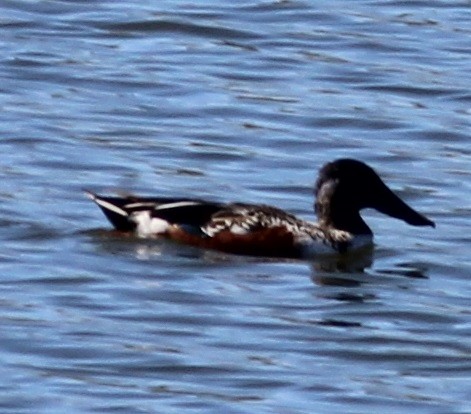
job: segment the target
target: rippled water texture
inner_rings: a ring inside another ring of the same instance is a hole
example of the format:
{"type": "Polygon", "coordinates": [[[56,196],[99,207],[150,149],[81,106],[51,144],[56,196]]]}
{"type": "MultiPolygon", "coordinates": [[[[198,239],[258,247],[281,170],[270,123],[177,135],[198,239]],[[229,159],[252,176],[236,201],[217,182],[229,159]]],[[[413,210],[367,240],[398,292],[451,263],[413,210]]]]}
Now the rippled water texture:
{"type": "Polygon", "coordinates": [[[470,82],[471,10],[469,1],[206,1],[4,1],[0,2],[0,117],[1,121],[0,260],[0,413],[359,413],[403,413],[446,414],[471,412],[470,216],[471,106],[470,82]],[[178,195],[273,204],[306,218],[312,217],[312,187],[317,169],[326,161],[347,156],[370,163],[399,195],[438,224],[436,229],[416,228],[369,211],[363,214],[376,233],[375,252],[358,257],[328,258],[312,262],[253,259],[205,252],[161,241],[136,240],[115,235],[98,209],[83,196],[83,187],[106,193],[178,195]]]}

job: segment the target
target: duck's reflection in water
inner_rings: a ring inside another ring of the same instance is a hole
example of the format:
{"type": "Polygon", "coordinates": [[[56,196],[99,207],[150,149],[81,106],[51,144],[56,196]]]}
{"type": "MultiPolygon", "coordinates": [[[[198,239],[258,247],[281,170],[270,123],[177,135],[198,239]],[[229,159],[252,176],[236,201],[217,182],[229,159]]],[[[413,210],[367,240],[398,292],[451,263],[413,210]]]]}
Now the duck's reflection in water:
{"type": "Polygon", "coordinates": [[[316,284],[326,286],[332,286],[355,287],[360,286],[369,275],[365,275],[365,269],[371,268],[373,261],[373,248],[366,248],[355,252],[343,255],[337,255],[321,256],[311,263],[311,279],[316,284]]]}
{"type": "MultiPolygon", "coordinates": [[[[309,262],[302,260],[244,256],[240,256],[192,247],[157,238],[144,240],[121,232],[98,229],[87,233],[99,241],[98,246],[103,250],[114,254],[127,252],[135,255],[136,259],[147,260],[160,256],[177,257],[189,259],[200,259],[209,263],[231,262],[235,263],[239,262],[260,263],[287,262],[304,263],[310,266],[310,276],[313,283],[317,285],[327,287],[354,288],[366,285],[388,283],[394,282],[397,277],[415,279],[426,279],[427,270],[422,263],[402,262],[392,264],[388,252],[380,251],[379,256],[381,267],[373,267],[375,255],[378,259],[378,254],[373,247],[366,247],[360,250],[346,254],[321,255],[309,262]]],[[[364,300],[363,296],[359,297],[343,289],[338,295],[338,300],[364,300]]]]}

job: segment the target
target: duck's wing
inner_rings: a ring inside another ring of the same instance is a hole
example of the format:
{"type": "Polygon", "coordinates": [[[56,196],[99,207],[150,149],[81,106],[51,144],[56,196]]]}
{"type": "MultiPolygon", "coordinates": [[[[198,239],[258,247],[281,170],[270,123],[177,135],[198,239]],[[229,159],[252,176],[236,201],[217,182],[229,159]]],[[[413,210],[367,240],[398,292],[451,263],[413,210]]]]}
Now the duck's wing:
{"type": "MultiPolygon", "coordinates": [[[[141,224],[145,226],[146,222],[151,228],[157,228],[156,224],[161,224],[163,220],[169,224],[182,224],[199,228],[210,220],[211,216],[222,209],[221,204],[194,199],[155,197],[136,197],[132,196],[124,197],[110,197],[100,196],[87,190],[86,193],[100,208],[111,223],[117,230],[127,232],[139,230],[137,227],[141,224]]],[[[141,229],[145,233],[150,233],[145,229],[141,229]]]]}
{"type": "Polygon", "coordinates": [[[222,232],[229,232],[235,235],[244,235],[263,230],[278,228],[282,228],[289,232],[295,232],[299,230],[301,221],[294,216],[280,209],[271,206],[240,203],[227,204],[211,215],[210,219],[202,227],[202,231],[209,236],[212,237],[222,232]]]}
{"type": "Polygon", "coordinates": [[[99,207],[117,230],[129,232],[133,231],[142,237],[151,237],[161,235],[186,244],[234,253],[265,256],[295,257],[299,255],[299,247],[296,242],[298,235],[302,230],[302,222],[292,215],[274,207],[239,203],[224,204],[195,199],[140,197],[103,197],[91,192],[86,193],[99,207]]]}

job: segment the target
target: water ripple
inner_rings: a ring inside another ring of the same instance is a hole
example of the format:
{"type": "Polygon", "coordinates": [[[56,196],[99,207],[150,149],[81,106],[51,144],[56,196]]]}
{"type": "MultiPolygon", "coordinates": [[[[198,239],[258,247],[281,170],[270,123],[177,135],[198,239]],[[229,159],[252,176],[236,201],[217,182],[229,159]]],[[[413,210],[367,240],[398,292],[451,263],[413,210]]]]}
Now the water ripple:
{"type": "Polygon", "coordinates": [[[1,290],[0,305],[1,411],[8,413],[93,412],[336,413],[388,412],[393,413],[463,413],[469,411],[470,345],[469,279],[470,175],[469,4],[460,0],[423,2],[335,0],[321,4],[301,1],[183,2],[164,0],[157,2],[98,1],[42,2],[8,0],[1,2],[0,117],[3,124],[0,167],[1,290]],[[375,248],[357,256],[321,258],[313,262],[240,257],[195,249],[164,241],[124,237],[112,231],[99,210],[83,196],[82,187],[106,193],[196,197],[272,204],[314,220],[312,188],[317,170],[325,161],[348,156],[370,162],[398,194],[438,223],[435,230],[412,227],[366,210],[363,215],[375,232],[375,248]]]}

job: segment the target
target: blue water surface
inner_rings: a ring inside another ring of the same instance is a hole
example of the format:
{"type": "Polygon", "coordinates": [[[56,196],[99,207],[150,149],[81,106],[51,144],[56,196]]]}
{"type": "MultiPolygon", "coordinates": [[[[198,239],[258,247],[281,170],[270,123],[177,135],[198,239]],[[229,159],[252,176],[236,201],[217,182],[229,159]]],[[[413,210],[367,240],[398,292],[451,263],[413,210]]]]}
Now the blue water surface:
{"type": "Polygon", "coordinates": [[[0,179],[0,362],[0,412],[7,413],[272,413],[282,414],[371,412],[442,414],[471,413],[471,286],[471,202],[471,96],[470,91],[471,9],[468,1],[260,1],[53,1],[4,0],[0,4],[0,179]],[[363,215],[375,232],[375,252],[358,257],[326,258],[311,262],[247,258],[203,251],[158,240],[143,240],[115,235],[99,210],[82,195],[84,187],[104,193],[178,196],[271,204],[312,220],[312,188],[319,166],[338,157],[354,157],[371,164],[399,195],[438,224],[436,229],[412,227],[369,210],[363,215]]]}

